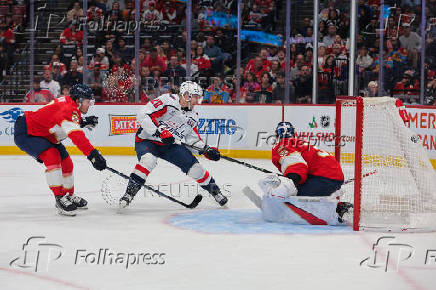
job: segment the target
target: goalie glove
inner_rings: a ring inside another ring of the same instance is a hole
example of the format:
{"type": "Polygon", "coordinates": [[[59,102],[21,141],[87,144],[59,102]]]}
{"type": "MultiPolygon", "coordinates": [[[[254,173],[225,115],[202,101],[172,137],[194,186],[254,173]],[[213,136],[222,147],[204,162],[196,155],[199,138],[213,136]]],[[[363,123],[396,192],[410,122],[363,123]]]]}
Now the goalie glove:
{"type": "Polygon", "coordinates": [[[220,153],[217,148],[208,146],[209,145],[205,145],[203,149],[198,152],[200,155],[204,155],[207,159],[211,160],[216,161],[220,160],[221,156],[220,153]]]}
{"type": "Polygon", "coordinates": [[[80,127],[82,128],[86,128],[90,130],[94,129],[98,123],[98,117],[94,116],[87,116],[89,117],[82,118],[80,123],[80,127]]]}
{"type": "Polygon", "coordinates": [[[173,144],[175,141],[175,139],[171,132],[167,129],[167,126],[162,124],[163,125],[159,125],[154,135],[161,138],[162,142],[163,143],[167,145],[173,144]]]}

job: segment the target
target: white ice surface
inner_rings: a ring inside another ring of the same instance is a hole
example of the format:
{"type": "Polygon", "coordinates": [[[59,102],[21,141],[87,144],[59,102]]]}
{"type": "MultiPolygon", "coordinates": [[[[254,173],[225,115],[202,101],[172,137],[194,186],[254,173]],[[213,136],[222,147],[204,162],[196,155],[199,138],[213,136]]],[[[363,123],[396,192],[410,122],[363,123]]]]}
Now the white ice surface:
{"type": "MultiPolygon", "coordinates": [[[[436,260],[426,259],[427,250],[435,250],[432,254],[436,256],[436,233],[413,233],[387,234],[396,237],[396,243],[412,245],[413,249],[412,257],[401,263],[399,269],[386,272],[381,268],[375,269],[358,265],[363,259],[372,255],[372,244],[380,237],[386,234],[370,233],[292,234],[207,234],[179,228],[167,223],[172,215],[193,212],[161,198],[138,196],[130,208],[121,214],[110,208],[101,198],[100,191],[101,184],[108,172],[96,172],[83,156],[74,156],[76,193],[88,199],[89,209],[74,217],[63,217],[56,214],[53,197],[46,186],[42,165],[25,156],[0,156],[0,289],[220,289],[388,289],[436,289],[436,260]],[[76,250],[83,249],[96,252],[100,248],[122,253],[156,252],[165,253],[165,265],[134,265],[127,269],[122,265],[74,265],[76,250]],[[11,260],[22,255],[22,246],[30,236],[45,236],[47,242],[62,245],[63,256],[37,272],[9,266],[11,260]]],[[[224,160],[216,162],[201,159],[220,185],[226,183],[231,192],[229,209],[255,209],[240,190],[247,184],[256,189],[256,183],[264,174],[224,160]]],[[[187,178],[179,170],[161,161],[148,180],[150,184],[187,182],[187,178]]],[[[108,164],[126,173],[130,172],[136,161],[134,157],[107,156],[108,164]]],[[[193,211],[219,209],[214,201],[205,195],[204,201],[193,211]]],[[[246,160],[254,164],[272,169],[272,164],[266,160],[246,160]]],[[[187,203],[192,199],[191,195],[179,197],[187,203]]],[[[403,259],[406,254],[399,254],[403,259]]]]}

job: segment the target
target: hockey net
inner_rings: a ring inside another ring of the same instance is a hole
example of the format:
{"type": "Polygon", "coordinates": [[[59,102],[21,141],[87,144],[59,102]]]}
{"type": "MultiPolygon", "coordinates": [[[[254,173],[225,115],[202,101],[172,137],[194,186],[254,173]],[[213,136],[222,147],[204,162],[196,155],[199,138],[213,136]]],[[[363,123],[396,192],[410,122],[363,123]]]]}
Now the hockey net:
{"type": "Polygon", "coordinates": [[[419,139],[404,123],[395,104],[395,99],[387,97],[372,98],[350,97],[339,97],[336,103],[336,136],[342,136],[336,139],[335,154],[337,159],[341,162],[346,178],[354,178],[354,182],[343,186],[343,195],[340,199],[354,204],[353,230],[428,231],[436,230],[436,174],[419,139]]]}

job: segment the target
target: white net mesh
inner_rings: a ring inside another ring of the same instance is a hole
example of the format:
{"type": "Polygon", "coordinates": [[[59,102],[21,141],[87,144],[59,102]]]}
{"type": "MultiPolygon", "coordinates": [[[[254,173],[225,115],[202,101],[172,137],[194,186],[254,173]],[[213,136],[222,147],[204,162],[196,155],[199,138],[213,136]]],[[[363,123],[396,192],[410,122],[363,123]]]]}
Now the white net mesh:
{"type": "MultiPolygon", "coordinates": [[[[436,230],[436,174],[420,141],[416,140],[413,132],[405,126],[395,105],[395,99],[386,97],[378,98],[363,98],[362,166],[362,176],[360,218],[359,225],[361,229],[370,228],[381,228],[395,231],[406,230],[436,230]]],[[[342,102],[341,136],[355,136],[356,116],[356,101],[346,101],[342,102]]],[[[350,142],[341,147],[341,161],[345,169],[346,179],[354,176],[354,170],[350,170],[350,165],[354,165],[354,154],[355,142],[350,142]]],[[[354,203],[354,184],[350,186],[344,186],[344,199],[354,203]]]]}

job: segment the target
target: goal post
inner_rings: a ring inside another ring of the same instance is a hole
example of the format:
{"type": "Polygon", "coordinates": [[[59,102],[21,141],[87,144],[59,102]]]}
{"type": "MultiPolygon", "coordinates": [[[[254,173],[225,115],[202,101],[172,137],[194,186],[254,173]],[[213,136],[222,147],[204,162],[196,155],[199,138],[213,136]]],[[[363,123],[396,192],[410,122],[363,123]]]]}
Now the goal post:
{"type": "Polygon", "coordinates": [[[336,158],[342,165],[346,179],[354,177],[354,183],[344,185],[342,189],[343,193],[341,200],[354,203],[353,230],[409,231],[429,231],[436,230],[436,174],[420,141],[409,128],[405,126],[396,106],[394,98],[386,97],[367,98],[357,97],[338,97],[336,103],[336,125],[335,154],[336,158]]]}

